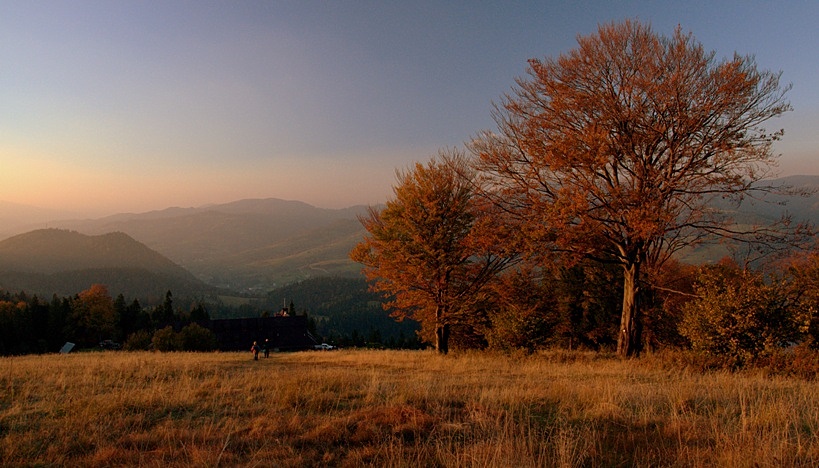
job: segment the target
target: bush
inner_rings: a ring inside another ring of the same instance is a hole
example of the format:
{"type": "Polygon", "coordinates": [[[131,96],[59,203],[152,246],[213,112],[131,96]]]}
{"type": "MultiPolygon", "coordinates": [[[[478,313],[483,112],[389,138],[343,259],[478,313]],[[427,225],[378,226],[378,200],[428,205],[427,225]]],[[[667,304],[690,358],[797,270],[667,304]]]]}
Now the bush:
{"type": "Polygon", "coordinates": [[[725,360],[731,366],[740,367],[756,359],[793,344],[801,339],[801,329],[805,329],[794,301],[789,300],[787,284],[774,278],[765,278],[762,274],[742,269],[731,262],[701,269],[695,290],[698,298],[684,305],[684,316],[680,328],[681,333],[690,341],[693,349],[725,360]]]}
{"type": "Polygon", "coordinates": [[[155,332],[152,339],[153,348],[158,351],[178,351],[182,350],[182,340],[180,334],[176,333],[170,325],[164,328],[155,332]]]}
{"type": "Polygon", "coordinates": [[[203,327],[195,323],[191,323],[182,329],[179,334],[180,336],[182,349],[186,351],[214,351],[217,347],[217,342],[215,334],[210,330],[203,327]]]}
{"type": "Polygon", "coordinates": [[[133,333],[128,336],[123,346],[124,349],[131,351],[146,350],[150,348],[152,344],[152,334],[146,330],[140,330],[133,333]]]}
{"type": "Polygon", "coordinates": [[[777,350],[757,360],[753,365],[763,370],[769,375],[777,375],[800,378],[806,380],[815,380],[819,372],[819,352],[811,348],[810,343],[803,343],[803,344],[786,349],[777,350]]]}

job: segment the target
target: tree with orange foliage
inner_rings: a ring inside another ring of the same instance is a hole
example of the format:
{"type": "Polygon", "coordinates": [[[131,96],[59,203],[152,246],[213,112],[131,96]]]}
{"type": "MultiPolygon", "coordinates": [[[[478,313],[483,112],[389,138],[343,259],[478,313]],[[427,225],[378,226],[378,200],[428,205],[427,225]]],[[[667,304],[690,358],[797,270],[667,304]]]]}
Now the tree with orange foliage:
{"type": "Polygon", "coordinates": [[[528,78],[522,78],[493,113],[499,132],[483,132],[469,145],[491,188],[488,192],[503,209],[520,217],[532,251],[552,249],[581,257],[620,264],[625,274],[617,354],[627,357],[640,351],[638,291],[645,267],[658,266],[681,248],[718,236],[753,242],[775,242],[782,233],[779,226],[738,228],[722,213],[710,208],[715,199],[741,200],[773,189],[756,183],[770,176],[776,159],[771,146],[783,132],[768,133],[761,124],[791,109],[784,97],[790,86],[780,87],[779,74],[758,70],[752,57],[737,56],[719,61],[699,43],[678,28],[671,37],[658,35],[648,26],[635,21],[600,26],[596,34],[578,38],[578,47],[555,59],[529,60],[528,78]]]}
{"type": "Polygon", "coordinates": [[[462,151],[444,152],[424,165],[418,162],[412,170],[398,173],[393,199],[381,210],[370,207],[368,215],[359,219],[369,234],[349,253],[352,259],[364,265],[364,273],[371,282],[372,289],[383,293],[390,298],[384,305],[399,320],[408,317],[419,321],[428,339],[434,340],[437,352],[447,354],[451,330],[454,325],[469,324],[483,288],[497,273],[514,261],[515,257],[498,251],[499,239],[505,237],[502,226],[492,217],[490,207],[480,205],[474,194],[474,181],[462,151]]]}
{"type": "Polygon", "coordinates": [[[92,346],[104,339],[112,338],[116,330],[117,318],[113,300],[110,295],[106,286],[101,284],[94,284],[88,289],[77,294],[72,302],[71,311],[67,325],[67,336],[81,346],[92,346]]]}

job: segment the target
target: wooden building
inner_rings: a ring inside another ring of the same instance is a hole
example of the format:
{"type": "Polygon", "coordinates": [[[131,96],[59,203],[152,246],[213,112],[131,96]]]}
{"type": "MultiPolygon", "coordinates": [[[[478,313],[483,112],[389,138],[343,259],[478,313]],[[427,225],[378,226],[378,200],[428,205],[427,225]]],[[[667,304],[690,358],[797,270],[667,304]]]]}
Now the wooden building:
{"type": "Polygon", "coordinates": [[[270,352],[281,351],[293,351],[313,349],[317,342],[308,329],[308,317],[304,315],[298,316],[281,316],[250,318],[211,320],[208,327],[216,334],[219,349],[223,351],[238,351],[249,350],[255,340],[261,347],[267,341],[270,352]]]}

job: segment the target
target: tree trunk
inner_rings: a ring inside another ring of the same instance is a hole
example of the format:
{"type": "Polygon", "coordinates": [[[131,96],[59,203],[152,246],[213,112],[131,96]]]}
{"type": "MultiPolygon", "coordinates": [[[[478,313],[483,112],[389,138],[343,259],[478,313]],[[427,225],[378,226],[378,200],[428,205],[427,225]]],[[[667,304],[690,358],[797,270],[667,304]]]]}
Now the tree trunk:
{"type": "Polygon", "coordinates": [[[450,331],[448,324],[439,324],[436,328],[436,349],[439,354],[448,354],[448,343],[450,331]]]}
{"type": "Polygon", "coordinates": [[[436,344],[435,342],[436,351],[440,354],[448,354],[448,343],[450,331],[449,324],[444,322],[446,307],[439,305],[436,310],[436,344]]]}
{"type": "Polygon", "coordinates": [[[618,336],[617,354],[622,357],[630,357],[639,353],[640,346],[638,297],[639,289],[638,283],[639,275],[639,262],[635,262],[624,266],[624,277],[623,300],[620,329],[618,336]]]}

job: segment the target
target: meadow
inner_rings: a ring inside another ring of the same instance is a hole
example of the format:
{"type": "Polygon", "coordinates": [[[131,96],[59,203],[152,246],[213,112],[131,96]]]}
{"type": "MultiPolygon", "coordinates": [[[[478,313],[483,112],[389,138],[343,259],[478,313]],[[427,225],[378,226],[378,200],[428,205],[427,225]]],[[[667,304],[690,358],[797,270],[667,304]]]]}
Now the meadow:
{"type": "Polygon", "coordinates": [[[671,365],[660,356],[628,361],[597,353],[548,352],[537,354],[458,353],[442,357],[430,351],[342,350],[278,354],[254,362],[248,353],[187,353],[101,352],[0,358],[0,465],[7,466],[351,466],[579,467],[584,466],[819,466],[819,382],[749,373],[703,372],[671,365]]]}

